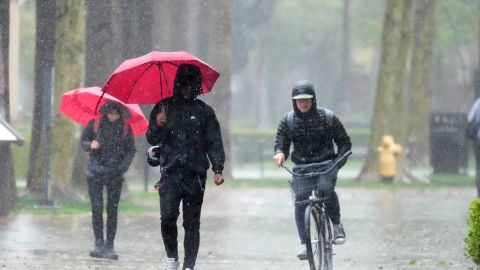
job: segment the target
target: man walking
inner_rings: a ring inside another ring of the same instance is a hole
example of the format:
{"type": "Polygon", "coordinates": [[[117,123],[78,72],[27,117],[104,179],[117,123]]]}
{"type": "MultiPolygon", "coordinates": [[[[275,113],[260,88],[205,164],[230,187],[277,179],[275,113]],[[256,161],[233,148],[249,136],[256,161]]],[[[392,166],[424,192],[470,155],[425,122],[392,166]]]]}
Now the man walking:
{"type": "Polygon", "coordinates": [[[174,83],[173,97],[159,102],[151,111],[146,139],[151,145],[158,146],[159,160],[161,171],[160,180],[155,186],[159,193],[160,199],[161,231],[167,255],[165,259],[165,270],[175,270],[179,267],[177,219],[179,215],[179,206],[182,201],[183,221],[183,226],[185,230],[184,246],[185,254],[183,269],[190,270],[194,269],[200,242],[200,218],[205,186],[206,174],[211,162],[214,175],[214,181],[216,185],[221,185],[224,181],[222,173],[224,167],[225,157],[219,123],[212,108],[197,98],[201,91],[202,75],[197,65],[183,64],[178,69],[174,83]]]}

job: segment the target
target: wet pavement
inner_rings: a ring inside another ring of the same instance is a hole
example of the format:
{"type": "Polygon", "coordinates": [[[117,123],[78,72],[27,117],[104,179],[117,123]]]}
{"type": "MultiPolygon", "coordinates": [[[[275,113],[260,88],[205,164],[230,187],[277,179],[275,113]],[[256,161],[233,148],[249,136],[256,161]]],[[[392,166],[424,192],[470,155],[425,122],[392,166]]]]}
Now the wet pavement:
{"type": "MultiPolygon", "coordinates": [[[[461,188],[449,189],[374,189],[340,188],[338,192],[341,201],[343,221],[348,239],[344,246],[334,246],[334,269],[474,269],[473,263],[465,257],[465,246],[464,242],[468,204],[476,195],[474,189],[461,188]]],[[[289,189],[243,188],[238,189],[209,187],[205,198],[201,232],[202,238],[196,270],[277,270],[308,269],[307,263],[296,260],[295,255],[298,248],[298,241],[293,216],[293,209],[289,189]]],[[[120,215],[116,248],[121,260],[113,261],[89,258],[88,251],[92,245],[92,237],[89,215],[44,216],[19,215],[0,219],[0,269],[162,269],[164,252],[161,240],[158,212],[139,215],[120,215]]],[[[180,244],[184,238],[180,229],[180,244]]],[[[156,199],[151,205],[159,205],[156,199]]],[[[183,254],[182,243],[179,254],[183,254]]]]}

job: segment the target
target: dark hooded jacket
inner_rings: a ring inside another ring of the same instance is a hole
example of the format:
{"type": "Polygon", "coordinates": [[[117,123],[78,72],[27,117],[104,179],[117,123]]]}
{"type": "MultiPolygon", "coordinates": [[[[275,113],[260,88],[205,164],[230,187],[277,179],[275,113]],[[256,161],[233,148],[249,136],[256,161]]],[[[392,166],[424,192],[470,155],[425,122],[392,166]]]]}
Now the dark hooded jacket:
{"type": "Polygon", "coordinates": [[[330,128],[327,122],[325,110],[321,108],[317,108],[315,91],[312,84],[307,81],[300,81],[295,84],[292,91],[292,97],[301,94],[308,94],[313,96],[312,108],[305,114],[298,110],[295,100],[292,99],[294,109],[292,130],[289,129],[288,120],[288,113],[283,116],[278,127],[274,149],[275,153],[283,152],[288,159],[290,151],[290,145],[293,144],[293,150],[291,158],[296,165],[314,163],[318,163],[335,158],[342,155],[351,149],[351,143],[345,129],[339,119],[333,114],[330,128]],[[335,152],[334,142],[337,147],[337,151],[335,152]]]}
{"type": "Polygon", "coordinates": [[[196,98],[201,92],[201,74],[197,67],[193,65],[181,65],[178,70],[176,76],[173,97],[163,100],[154,106],[151,112],[149,120],[149,127],[146,136],[149,143],[154,146],[158,145],[160,150],[159,160],[162,171],[187,170],[204,175],[210,166],[209,161],[212,165],[212,170],[216,173],[222,173],[224,166],[225,156],[219,123],[212,108],[200,100],[196,98]],[[165,108],[167,115],[167,123],[162,127],[158,126],[156,122],[156,117],[162,107],[165,108]],[[193,89],[193,95],[188,99],[184,98],[181,93],[181,89],[186,85],[190,85],[193,89]]]}
{"type": "Polygon", "coordinates": [[[81,136],[81,146],[85,151],[89,152],[89,158],[86,173],[87,177],[92,178],[110,178],[122,176],[128,169],[131,163],[135,153],[135,146],[132,132],[129,126],[124,127],[124,121],[130,117],[128,110],[122,105],[116,102],[107,101],[100,109],[101,116],[99,120],[92,119],[85,128],[81,136]],[[107,114],[115,109],[120,114],[120,118],[113,123],[109,121],[107,114]],[[91,149],[90,147],[92,140],[97,140],[101,146],[100,149],[91,149]],[[95,121],[99,121],[97,132],[95,129],[95,121]]]}

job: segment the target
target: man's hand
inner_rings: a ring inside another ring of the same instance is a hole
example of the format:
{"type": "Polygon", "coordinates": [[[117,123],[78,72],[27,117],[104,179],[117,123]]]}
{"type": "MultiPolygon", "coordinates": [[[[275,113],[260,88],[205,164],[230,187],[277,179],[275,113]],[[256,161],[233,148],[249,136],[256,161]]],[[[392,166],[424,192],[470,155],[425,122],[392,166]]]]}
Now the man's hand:
{"type": "Polygon", "coordinates": [[[285,162],[285,157],[284,153],[280,153],[282,152],[278,153],[273,156],[273,160],[275,164],[279,167],[285,162]]]}
{"type": "Polygon", "coordinates": [[[224,183],[224,179],[222,174],[215,174],[214,177],[214,181],[217,186],[222,185],[224,183]]]}
{"type": "Polygon", "coordinates": [[[90,147],[92,149],[99,149],[101,145],[100,145],[98,141],[94,140],[92,140],[90,147]]]}
{"type": "Polygon", "coordinates": [[[160,111],[157,115],[156,118],[156,122],[158,126],[163,127],[167,122],[167,117],[164,106],[162,107],[160,111]]]}

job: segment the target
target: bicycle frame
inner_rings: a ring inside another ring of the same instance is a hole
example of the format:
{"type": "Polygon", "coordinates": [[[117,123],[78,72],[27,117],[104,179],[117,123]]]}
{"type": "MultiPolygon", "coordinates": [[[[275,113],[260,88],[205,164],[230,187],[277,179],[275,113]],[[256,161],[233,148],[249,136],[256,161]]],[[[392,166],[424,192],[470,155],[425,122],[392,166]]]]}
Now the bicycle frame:
{"type": "MultiPolygon", "coordinates": [[[[311,196],[306,200],[295,202],[295,205],[307,205],[305,211],[305,227],[307,234],[306,245],[309,264],[311,270],[332,270],[333,240],[333,232],[332,223],[325,210],[325,203],[328,199],[328,197],[318,197],[316,190],[312,190],[311,196]]],[[[295,173],[283,165],[281,166],[292,175],[300,177],[308,177],[317,176],[328,173],[335,169],[339,163],[348,157],[353,152],[349,151],[335,160],[329,168],[323,171],[319,172],[300,174],[295,173]]]]}
{"type": "Polygon", "coordinates": [[[301,203],[309,202],[305,210],[305,228],[307,233],[306,236],[306,243],[308,259],[311,270],[332,270],[333,240],[333,236],[332,223],[326,212],[324,203],[328,200],[328,197],[318,198],[313,190],[309,200],[298,202],[301,203]]]}

